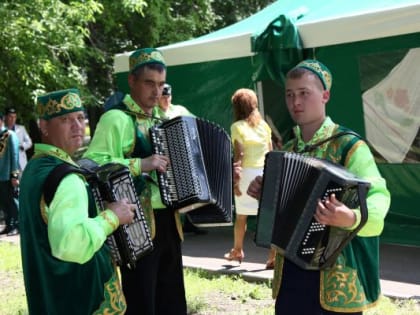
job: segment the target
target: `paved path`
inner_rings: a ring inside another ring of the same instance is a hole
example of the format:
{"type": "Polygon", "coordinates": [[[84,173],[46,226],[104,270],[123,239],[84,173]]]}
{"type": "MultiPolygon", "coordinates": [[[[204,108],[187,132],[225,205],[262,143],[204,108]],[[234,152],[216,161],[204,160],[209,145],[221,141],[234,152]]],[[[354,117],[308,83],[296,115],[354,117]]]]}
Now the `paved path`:
{"type": "MultiPolygon", "coordinates": [[[[265,270],[265,263],[268,253],[268,249],[257,247],[253,241],[252,231],[246,234],[244,250],[246,256],[244,260],[240,265],[235,262],[230,262],[223,259],[223,254],[232,248],[232,240],[233,234],[232,227],[218,227],[216,228],[207,228],[208,235],[201,235],[187,234],[183,243],[183,258],[184,266],[228,274],[240,274],[245,278],[252,280],[272,279],[272,270],[265,270]]],[[[384,295],[391,297],[404,298],[413,298],[420,299],[420,247],[410,247],[391,245],[381,245],[380,270],[382,291],[384,295]]]]}

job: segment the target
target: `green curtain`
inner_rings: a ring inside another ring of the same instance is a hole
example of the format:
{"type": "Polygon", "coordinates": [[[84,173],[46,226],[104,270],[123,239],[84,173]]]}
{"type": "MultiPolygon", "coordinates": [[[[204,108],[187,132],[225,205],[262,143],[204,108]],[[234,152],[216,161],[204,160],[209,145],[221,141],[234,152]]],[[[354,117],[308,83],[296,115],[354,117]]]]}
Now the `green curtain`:
{"type": "Polygon", "coordinates": [[[253,69],[254,69],[252,78],[254,82],[270,79],[279,82],[283,85],[285,75],[293,66],[303,59],[302,54],[303,49],[301,40],[299,36],[297,28],[294,22],[296,18],[290,17],[282,14],[271,22],[263,32],[254,34],[251,38],[251,43],[252,51],[256,53],[252,60],[253,69]]]}

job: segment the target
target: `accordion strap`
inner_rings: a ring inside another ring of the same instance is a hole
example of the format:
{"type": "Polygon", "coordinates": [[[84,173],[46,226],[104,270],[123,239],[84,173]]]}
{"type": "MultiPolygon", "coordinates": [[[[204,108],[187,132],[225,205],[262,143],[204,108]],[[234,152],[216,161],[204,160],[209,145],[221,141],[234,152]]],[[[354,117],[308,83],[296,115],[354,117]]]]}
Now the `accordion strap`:
{"type": "MultiPolygon", "coordinates": [[[[367,199],[367,191],[366,186],[362,185],[358,187],[358,195],[361,217],[359,225],[353,230],[350,234],[338,247],[335,251],[333,255],[327,260],[330,262],[334,262],[343,249],[357,234],[366,223],[368,218],[368,211],[366,199],[367,199]]],[[[302,151],[297,153],[309,152],[314,150],[321,145],[325,143],[340,137],[347,135],[353,135],[354,137],[344,148],[340,164],[344,166],[344,165],[348,152],[357,140],[362,139],[360,135],[355,132],[351,130],[345,130],[334,134],[331,136],[323,140],[311,145],[306,145],[302,151]]]]}
{"type": "Polygon", "coordinates": [[[53,198],[59,184],[63,178],[67,175],[71,173],[76,173],[81,174],[85,177],[87,171],[66,163],[63,163],[53,168],[53,169],[49,174],[46,179],[43,186],[44,198],[45,203],[49,206],[53,198]]]}
{"type": "Polygon", "coordinates": [[[334,263],[337,259],[340,254],[343,250],[357,234],[363,227],[366,223],[368,218],[367,197],[367,189],[365,185],[359,185],[357,189],[358,191],[358,196],[361,216],[360,221],[356,228],[347,236],[336,249],[332,255],[328,259],[329,263],[325,264],[329,266],[334,263]]]}
{"type": "Polygon", "coordinates": [[[339,132],[323,140],[311,145],[306,145],[302,151],[297,153],[300,153],[309,152],[314,150],[321,145],[325,143],[340,137],[346,135],[352,135],[360,139],[361,139],[361,136],[357,134],[357,133],[350,130],[346,131],[339,132]]]}

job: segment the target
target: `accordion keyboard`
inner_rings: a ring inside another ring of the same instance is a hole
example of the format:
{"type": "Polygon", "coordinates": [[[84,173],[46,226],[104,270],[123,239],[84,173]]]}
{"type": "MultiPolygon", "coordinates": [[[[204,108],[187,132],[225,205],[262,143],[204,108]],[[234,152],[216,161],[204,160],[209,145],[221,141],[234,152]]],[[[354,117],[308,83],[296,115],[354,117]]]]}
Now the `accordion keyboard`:
{"type": "Polygon", "coordinates": [[[106,210],[106,202],[114,202],[125,198],[131,203],[136,205],[133,223],[120,225],[115,232],[108,236],[106,241],[115,264],[119,266],[125,265],[134,270],[138,259],[153,250],[153,245],[143,209],[138,198],[134,183],[128,168],[123,165],[115,163],[110,163],[99,166],[92,161],[86,159],[78,161],[87,172],[86,177],[96,203],[101,211],[106,210]]]}
{"type": "Polygon", "coordinates": [[[201,177],[196,175],[203,172],[202,168],[203,162],[197,163],[197,159],[201,159],[199,136],[197,132],[196,128],[189,128],[186,120],[180,123],[168,125],[165,129],[154,128],[152,136],[155,147],[155,153],[164,155],[170,157],[170,162],[165,173],[159,173],[159,183],[163,200],[165,200],[169,203],[188,199],[192,196],[201,196],[204,189],[201,181],[201,177]]]}
{"type": "Polygon", "coordinates": [[[189,212],[190,218],[194,224],[205,226],[231,225],[233,204],[232,173],[232,161],[231,142],[230,138],[223,128],[209,121],[189,116],[179,116],[152,127],[149,131],[154,154],[160,154],[168,157],[170,162],[165,173],[157,173],[162,202],[167,206],[177,210],[181,213],[189,212]]]}

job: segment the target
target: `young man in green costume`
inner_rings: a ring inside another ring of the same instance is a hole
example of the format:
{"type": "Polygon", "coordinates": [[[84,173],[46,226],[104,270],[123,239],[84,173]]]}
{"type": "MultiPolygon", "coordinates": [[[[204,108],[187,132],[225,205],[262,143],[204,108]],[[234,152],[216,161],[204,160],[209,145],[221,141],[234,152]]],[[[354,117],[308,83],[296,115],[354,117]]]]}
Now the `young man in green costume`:
{"type": "Polygon", "coordinates": [[[39,121],[42,143],[36,143],[34,155],[25,168],[21,181],[19,218],[20,222],[22,261],[24,278],[29,314],[34,315],[57,314],[63,315],[86,314],[124,314],[126,306],[119,279],[108,248],[105,244],[106,238],[117,229],[119,225],[132,222],[134,214],[134,205],[129,204],[124,200],[108,204],[107,209],[99,214],[85,179],[80,175],[72,172],[60,178],[56,170],[64,165],[79,168],[70,156],[83,144],[85,125],[84,109],[77,88],[49,93],[38,97],[36,111],[39,116],[39,121]]]}
{"type": "MultiPolygon", "coordinates": [[[[326,114],[326,105],[329,100],[332,77],[327,67],[317,60],[304,60],[288,72],[286,78],[286,102],[290,115],[297,125],[294,129],[295,138],[285,144],[282,150],[298,152],[308,156],[326,159],[346,167],[350,172],[370,182],[371,186],[367,196],[368,220],[364,226],[340,254],[334,265],[321,271],[304,270],[279,253],[276,256],[273,285],[273,296],[276,300],[276,314],[298,315],[345,314],[362,314],[363,310],[375,305],[380,295],[379,268],[379,237],[384,225],[384,220],[390,204],[390,194],[383,179],[380,174],[368,145],[354,134],[347,134],[326,142],[322,141],[346,129],[332,121],[326,114]],[[312,146],[312,150],[307,151],[308,146],[312,146]]],[[[360,222],[360,209],[350,209],[332,195],[323,202],[319,202],[314,216],[319,223],[354,230],[360,222]]],[[[247,193],[259,199],[262,185],[262,177],[257,177],[251,182],[247,193]]]]}
{"type": "Polygon", "coordinates": [[[183,269],[181,248],[182,230],[178,212],[165,206],[162,201],[159,189],[156,171],[165,172],[169,161],[167,157],[157,154],[153,154],[149,134],[150,127],[163,121],[167,117],[159,110],[158,102],[163,90],[166,79],[166,66],[161,52],[153,48],[142,48],[132,53],[129,58],[129,68],[128,83],[130,92],[120,100],[106,106],[106,112],[101,116],[88,149],[84,156],[93,160],[100,164],[108,162],[118,162],[128,166],[137,186],[136,188],[150,229],[154,247],[153,251],[140,258],[134,270],[121,266],[123,291],[127,301],[127,314],[138,315],[142,314],[151,315],[183,315],[187,314],[183,274],[183,269]]]}

